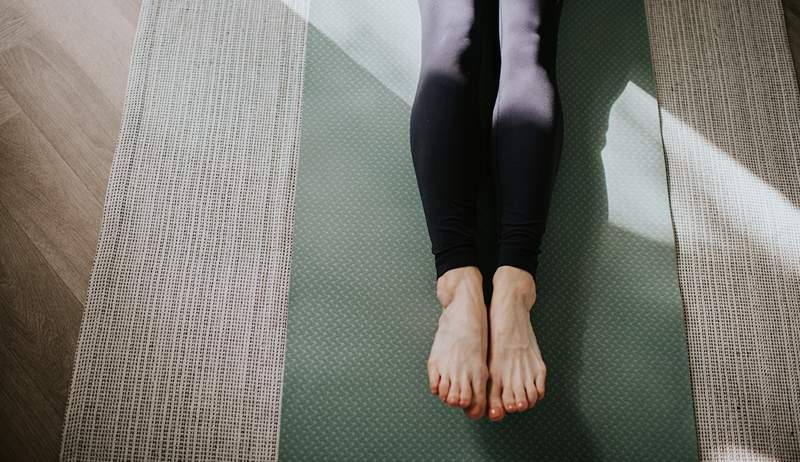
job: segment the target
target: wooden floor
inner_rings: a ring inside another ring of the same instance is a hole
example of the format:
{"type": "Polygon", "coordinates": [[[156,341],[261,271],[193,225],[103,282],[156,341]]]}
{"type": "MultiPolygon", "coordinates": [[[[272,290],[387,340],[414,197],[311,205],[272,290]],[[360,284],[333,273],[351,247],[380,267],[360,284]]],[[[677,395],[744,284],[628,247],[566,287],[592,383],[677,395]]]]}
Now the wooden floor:
{"type": "MultiPolygon", "coordinates": [[[[140,0],[0,0],[0,339],[0,460],[36,461],[57,459],[79,327],[102,216],[102,206],[120,123],[128,69],[140,0]]],[[[800,37],[798,0],[785,0],[795,13],[788,22],[793,36],[800,37]]]]}
{"type": "Polygon", "coordinates": [[[139,4],[139,0],[0,0],[0,339],[0,461],[57,460],[76,344],[90,272],[100,227],[103,201],[120,122],[139,4]]]}

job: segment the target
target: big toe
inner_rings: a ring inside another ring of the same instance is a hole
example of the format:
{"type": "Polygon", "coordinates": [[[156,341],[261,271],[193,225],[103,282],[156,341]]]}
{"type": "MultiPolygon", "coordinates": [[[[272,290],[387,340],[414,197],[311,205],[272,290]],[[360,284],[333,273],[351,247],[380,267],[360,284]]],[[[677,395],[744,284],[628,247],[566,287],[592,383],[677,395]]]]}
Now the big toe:
{"type": "Polygon", "coordinates": [[[475,400],[468,407],[464,409],[464,412],[467,417],[473,420],[480,419],[484,413],[485,409],[485,400],[475,400]]]}
{"type": "Polygon", "coordinates": [[[491,421],[500,421],[505,415],[503,407],[503,402],[501,398],[501,386],[495,381],[491,381],[490,387],[489,400],[488,404],[489,408],[488,416],[491,421]]]}
{"type": "Polygon", "coordinates": [[[471,419],[475,420],[480,418],[484,415],[486,406],[486,378],[482,379],[476,379],[472,384],[473,389],[472,402],[468,407],[464,409],[465,414],[471,419]]]}

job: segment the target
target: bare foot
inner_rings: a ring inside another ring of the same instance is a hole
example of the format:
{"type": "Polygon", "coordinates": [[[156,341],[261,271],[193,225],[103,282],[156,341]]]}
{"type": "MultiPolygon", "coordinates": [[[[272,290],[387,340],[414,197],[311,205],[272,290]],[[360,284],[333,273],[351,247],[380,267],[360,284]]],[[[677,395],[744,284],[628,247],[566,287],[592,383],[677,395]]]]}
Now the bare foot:
{"type": "Polygon", "coordinates": [[[530,320],[530,310],[536,300],[536,288],[532,275],[526,271],[512,266],[500,266],[493,276],[493,292],[489,315],[490,322],[489,383],[489,408],[488,417],[493,421],[499,421],[504,417],[506,412],[520,412],[529,409],[544,397],[546,370],[530,320]]]}
{"type": "Polygon", "coordinates": [[[486,397],[488,333],[486,305],[483,298],[482,277],[477,267],[469,266],[449,270],[437,280],[437,297],[444,308],[438,323],[438,327],[427,364],[431,392],[437,395],[449,406],[463,408],[466,415],[475,420],[485,414],[486,397]]]}

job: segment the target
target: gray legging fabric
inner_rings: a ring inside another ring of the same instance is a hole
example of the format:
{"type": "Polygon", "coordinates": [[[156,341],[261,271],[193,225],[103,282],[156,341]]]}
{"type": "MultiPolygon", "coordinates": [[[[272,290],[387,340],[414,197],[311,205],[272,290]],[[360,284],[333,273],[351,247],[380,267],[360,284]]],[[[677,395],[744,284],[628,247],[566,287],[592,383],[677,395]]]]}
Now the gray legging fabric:
{"type": "Polygon", "coordinates": [[[476,3],[483,0],[419,0],[422,25],[421,71],[410,120],[410,147],[435,261],[437,277],[452,268],[478,265],[475,241],[477,187],[482,156],[492,156],[498,215],[497,266],[510,265],[529,271],[535,277],[560,151],[562,128],[560,107],[555,78],[556,39],[561,3],[556,0],[499,0],[500,22],[500,68],[499,83],[492,119],[492,152],[481,152],[478,96],[481,53],[476,3]]]}

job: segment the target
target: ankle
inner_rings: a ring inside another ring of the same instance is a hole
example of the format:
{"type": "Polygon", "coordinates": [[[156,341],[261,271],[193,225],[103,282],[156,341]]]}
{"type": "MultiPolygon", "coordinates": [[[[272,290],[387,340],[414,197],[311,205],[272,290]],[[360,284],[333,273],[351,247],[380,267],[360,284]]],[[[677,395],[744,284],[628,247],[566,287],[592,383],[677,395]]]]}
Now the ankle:
{"type": "Polygon", "coordinates": [[[450,269],[437,279],[437,297],[443,307],[447,307],[457,295],[461,295],[482,300],[483,294],[483,280],[482,275],[477,267],[473,266],[467,266],[450,269]]]}
{"type": "Polygon", "coordinates": [[[492,279],[494,294],[501,298],[510,298],[521,303],[530,310],[536,300],[536,286],[534,278],[528,271],[508,265],[497,267],[492,279]]]}

